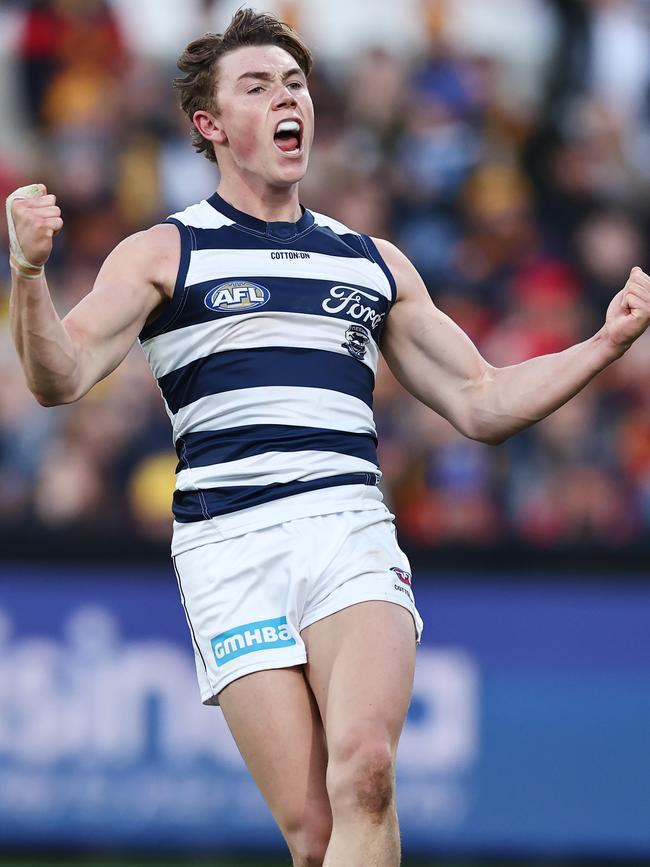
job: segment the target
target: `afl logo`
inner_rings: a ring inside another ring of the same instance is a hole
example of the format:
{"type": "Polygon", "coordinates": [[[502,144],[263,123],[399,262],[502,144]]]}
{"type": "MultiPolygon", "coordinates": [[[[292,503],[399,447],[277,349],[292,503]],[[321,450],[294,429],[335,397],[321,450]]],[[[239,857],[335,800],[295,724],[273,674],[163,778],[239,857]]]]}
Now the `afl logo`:
{"type": "Polygon", "coordinates": [[[411,574],[407,571],[397,567],[390,567],[390,571],[393,571],[397,576],[401,582],[411,587],[411,574]]]}
{"type": "Polygon", "coordinates": [[[212,288],[205,297],[205,304],[209,309],[220,312],[241,312],[251,310],[262,306],[267,303],[270,298],[270,291],[264,287],[247,281],[229,281],[212,288]]]}

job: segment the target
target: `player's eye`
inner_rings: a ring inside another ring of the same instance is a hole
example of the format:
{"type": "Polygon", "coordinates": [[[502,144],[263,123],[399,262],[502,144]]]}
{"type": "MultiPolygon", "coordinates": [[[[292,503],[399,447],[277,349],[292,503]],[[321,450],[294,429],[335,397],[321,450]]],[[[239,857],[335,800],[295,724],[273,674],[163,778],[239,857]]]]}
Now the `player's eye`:
{"type": "Polygon", "coordinates": [[[260,85],[250,88],[247,92],[250,94],[259,93],[263,91],[263,87],[260,85]]]}
{"type": "Polygon", "coordinates": [[[298,81],[291,81],[293,82],[289,82],[287,86],[290,88],[297,89],[302,89],[304,85],[303,84],[302,82],[298,81]]]}

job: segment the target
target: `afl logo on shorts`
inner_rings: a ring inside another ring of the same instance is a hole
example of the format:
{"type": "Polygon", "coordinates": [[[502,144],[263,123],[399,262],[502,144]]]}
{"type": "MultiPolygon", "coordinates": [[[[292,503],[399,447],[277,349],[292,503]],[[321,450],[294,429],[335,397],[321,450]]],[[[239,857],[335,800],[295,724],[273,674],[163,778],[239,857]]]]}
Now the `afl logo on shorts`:
{"type": "Polygon", "coordinates": [[[363,326],[355,324],[350,324],[345,333],[345,342],[340,345],[346,348],[351,355],[359,360],[363,360],[370,337],[369,331],[363,326]]]}
{"type": "Polygon", "coordinates": [[[393,571],[397,576],[401,582],[411,587],[411,574],[403,569],[396,567],[390,567],[390,571],[393,571]]]}
{"type": "Polygon", "coordinates": [[[212,288],[205,297],[205,304],[209,309],[219,312],[242,312],[258,308],[267,303],[270,298],[270,291],[262,286],[246,281],[229,281],[212,288]]]}

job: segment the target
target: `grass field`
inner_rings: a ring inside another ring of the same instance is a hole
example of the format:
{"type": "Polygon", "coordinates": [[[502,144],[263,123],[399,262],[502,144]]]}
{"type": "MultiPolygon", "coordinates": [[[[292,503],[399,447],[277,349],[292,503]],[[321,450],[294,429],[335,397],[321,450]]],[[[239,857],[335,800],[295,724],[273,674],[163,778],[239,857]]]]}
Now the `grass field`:
{"type": "MultiPolygon", "coordinates": [[[[0,867],[290,867],[289,859],[267,858],[262,856],[255,858],[206,858],[186,857],[168,858],[146,857],[119,857],[71,855],[39,856],[33,854],[17,855],[3,855],[0,851],[0,867]]],[[[414,859],[406,858],[401,867],[579,867],[591,862],[556,860],[517,860],[492,858],[485,860],[447,859],[414,859]]],[[[626,867],[632,862],[627,862],[608,859],[605,867],[626,867]]],[[[601,866],[606,862],[598,862],[601,866]]]]}
{"type": "MultiPolygon", "coordinates": [[[[45,859],[5,859],[0,855],[0,867],[69,867],[130,867],[291,867],[288,859],[225,860],[215,859],[196,861],[183,859],[175,861],[139,860],[107,860],[95,858],[45,859]]],[[[405,859],[401,867],[495,867],[498,862],[454,861],[438,861],[405,859]]],[[[509,862],[506,867],[571,867],[559,862],[509,862]]]]}
{"type": "MultiPolygon", "coordinates": [[[[236,858],[208,858],[180,857],[172,859],[151,857],[131,858],[110,858],[103,856],[68,856],[58,855],[54,857],[29,855],[13,856],[3,856],[0,852],[0,867],[290,867],[289,859],[260,857],[236,858]]],[[[435,866],[430,860],[407,860],[403,861],[403,867],[479,867],[473,863],[466,862],[462,863],[436,862],[435,866]]]]}
{"type": "MultiPolygon", "coordinates": [[[[128,867],[290,867],[289,859],[272,859],[262,858],[241,860],[237,859],[202,859],[198,860],[188,859],[168,860],[144,859],[115,859],[72,857],[42,858],[34,857],[4,858],[0,853],[0,867],[69,867],[128,867]]],[[[425,860],[412,860],[408,859],[403,862],[403,867],[481,867],[474,862],[445,862],[425,860]]],[[[516,867],[527,867],[527,865],[516,865],[516,867]]]]}
{"type": "MultiPolygon", "coordinates": [[[[284,858],[248,855],[244,857],[234,855],[228,856],[222,855],[211,857],[195,854],[167,856],[158,854],[86,853],[76,853],[19,852],[4,853],[0,849],[0,867],[290,867],[289,857],[284,858]]],[[[629,860],[610,857],[601,859],[507,858],[489,857],[482,858],[441,857],[437,858],[403,858],[402,867],[650,867],[650,859],[629,860]]]]}
{"type": "MultiPolygon", "coordinates": [[[[180,858],[175,859],[141,858],[110,858],[98,856],[67,856],[59,855],[55,857],[27,855],[23,856],[4,856],[0,852],[0,867],[123,867],[290,867],[289,859],[269,859],[264,857],[240,859],[236,858],[180,858]]],[[[457,860],[405,859],[401,867],[498,867],[502,864],[508,867],[574,867],[569,862],[551,861],[505,861],[490,859],[489,861],[457,860]]],[[[617,867],[613,863],[609,862],[607,867],[617,867]]]]}

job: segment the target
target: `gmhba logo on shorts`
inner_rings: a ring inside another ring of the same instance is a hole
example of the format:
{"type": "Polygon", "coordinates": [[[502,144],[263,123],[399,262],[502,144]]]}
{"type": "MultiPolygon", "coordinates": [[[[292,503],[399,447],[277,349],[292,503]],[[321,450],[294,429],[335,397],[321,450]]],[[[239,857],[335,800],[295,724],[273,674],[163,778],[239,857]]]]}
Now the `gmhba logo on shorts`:
{"type": "Polygon", "coordinates": [[[217,665],[221,666],[240,656],[260,650],[267,649],[278,649],[295,645],[297,641],[291,636],[285,616],[277,618],[245,624],[218,635],[211,640],[211,644],[217,665]]]}
{"type": "Polygon", "coordinates": [[[270,298],[270,293],[267,288],[248,281],[229,281],[212,288],[205,297],[205,304],[209,309],[220,312],[240,312],[254,309],[262,306],[267,303],[270,298]]]}

